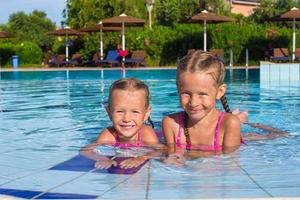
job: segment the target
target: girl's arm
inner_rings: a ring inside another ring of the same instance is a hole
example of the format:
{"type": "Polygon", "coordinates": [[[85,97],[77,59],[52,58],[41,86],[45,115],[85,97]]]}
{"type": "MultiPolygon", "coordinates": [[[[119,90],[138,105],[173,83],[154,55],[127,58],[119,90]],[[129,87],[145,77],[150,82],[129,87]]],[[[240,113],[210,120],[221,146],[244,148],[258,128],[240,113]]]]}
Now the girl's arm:
{"type": "Polygon", "coordinates": [[[177,148],[176,144],[176,140],[177,134],[179,130],[178,115],[179,114],[173,114],[175,115],[171,115],[164,118],[162,122],[162,128],[164,137],[166,141],[167,146],[169,155],[174,154],[183,155],[184,153],[185,152],[181,149],[177,148]]]}
{"type": "Polygon", "coordinates": [[[166,141],[166,144],[175,144],[175,135],[176,135],[174,131],[174,126],[178,125],[177,126],[179,127],[178,123],[176,123],[174,115],[164,117],[162,123],[162,129],[164,137],[166,141]]]}
{"type": "Polygon", "coordinates": [[[177,148],[176,143],[176,137],[179,130],[178,115],[178,114],[179,113],[168,116],[167,116],[163,119],[162,124],[162,128],[164,137],[166,141],[167,147],[167,158],[166,158],[162,160],[165,164],[171,165],[180,166],[184,165],[186,160],[185,157],[185,152],[182,148],[177,148]]]}
{"type": "Polygon", "coordinates": [[[82,148],[81,147],[80,154],[85,155],[89,156],[88,155],[87,153],[92,152],[97,146],[107,144],[111,145],[112,144],[115,142],[114,136],[113,136],[108,128],[105,128],[98,136],[96,140],[90,144],[82,148]]]}
{"type": "Polygon", "coordinates": [[[161,156],[163,153],[163,149],[153,149],[152,151],[142,156],[135,157],[124,160],[120,163],[120,167],[126,169],[140,166],[142,164],[147,160],[151,159],[152,158],[156,158],[161,157],[161,156]]]}
{"type": "Polygon", "coordinates": [[[223,146],[223,153],[230,153],[238,149],[241,144],[241,131],[240,133],[241,127],[241,123],[239,118],[238,117],[228,113],[226,113],[222,125],[224,129],[223,146]]]}
{"type": "Polygon", "coordinates": [[[96,161],[95,166],[97,168],[107,169],[108,168],[113,165],[115,166],[117,165],[116,161],[112,160],[107,157],[103,155],[97,154],[99,153],[94,152],[94,150],[97,146],[102,145],[109,144],[109,145],[113,144],[114,140],[114,138],[110,131],[108,129],[104,129],[99,135],[97,139],[92,143],[80,149],[80,154],[92,160],[96,161]]]}
{"type": "Polygon", "coordinates": [[[240,119],[241,123],[247,124],[252,127],[255,128],[256,128],[269,132],[268,134],[264,134],[252,133],[243,134],[243,139],[248,140],[249,142],[249,140],[253,141],[260,140],[274,139],[280,137],[287,137],[288,135],[288,133],[282,130],[266,125],[259,123],[249,123],[248,120],[248,112],[240,112],[239,109],[236,109],[231,113],[237,116],[240,119]]]}
{"type": "Polygon", "coordinates": [[[289,133],[282,130],[266,125],[259,123],[248,123],[248,125],[254,128],[257,128],[265,131],[269,133],[266,134],[252,133],[243,134],[243,139],[250,141],[264,140],[273,139],[280,137],[287,137],[289,133]]]}
{"type": "Polygon", "coordinates": [[[248,125],[254,128],[258,128],[266,131],[271,132],[283,133],[288,134],[288,133],[282,130],[266,125],[259,123],[248,123],[248,125]]]}
{"type": "Polygon", "coordinates": [[[142,136],[142,141],[145,145],[149,146],[153,146],[160,145],[159,139],[158,138],[155,132],[151,127],[144,125],[143,126],[141,130],[142,136]]]}
{"type": "Polygon", "coordinates": [[[161,157],[163,154],[165,146],[159,142],[159,141],[156,134],[152,128],[145,125],[144,125],[141,130],[142,135],[142,139],[143,143],[147,146],[154,147],[156,148],[154,149],[148,153],[142,156],[131,158],[129,158],[125,160],[120,163],[121,168],[127,169],[130,168],[137,167],[145,162],[146,160],[157,157],[161,157]]]}

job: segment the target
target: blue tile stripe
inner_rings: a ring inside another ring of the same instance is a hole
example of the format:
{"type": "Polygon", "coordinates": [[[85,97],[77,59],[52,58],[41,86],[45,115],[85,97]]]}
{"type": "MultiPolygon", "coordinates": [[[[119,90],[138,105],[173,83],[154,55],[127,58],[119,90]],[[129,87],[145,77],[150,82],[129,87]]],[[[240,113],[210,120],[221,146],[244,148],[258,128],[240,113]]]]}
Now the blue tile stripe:
{"type": "Polygon", "coordinates": [[[79,154],[73,157],[68,160],[58,164],[50,168],[49,170],[60,170],[73,171],[88,172],[94,169],[96,170],[92,171],[95,173],[102,173],[123,174],[133,174],[139,171],[140,169],[147,161],[144,162],[144,163],[137,167],[126,169],[121,169],[119,165],[124,159],[128,159],[130,157],[118,157],[114,159],[118,164],[118,166],[113,166],[106,170],[106,169],[95,169],[94,165],[95,165],[95,161],[85,157],[79,154]]]}
{"type": "MultiPolygon", "coordinates": [[[[76,194],[68,193],[46,193],[42,195],[37,197],[36,199],[96,199],[97,197],[98,196],[94,195],[76,194]]],[[[8,195],[21,198],[30,199],[42,193],[43,192],[26,190],[12,189],[0,188],[0,194],[7,195],[8,195]]]]}

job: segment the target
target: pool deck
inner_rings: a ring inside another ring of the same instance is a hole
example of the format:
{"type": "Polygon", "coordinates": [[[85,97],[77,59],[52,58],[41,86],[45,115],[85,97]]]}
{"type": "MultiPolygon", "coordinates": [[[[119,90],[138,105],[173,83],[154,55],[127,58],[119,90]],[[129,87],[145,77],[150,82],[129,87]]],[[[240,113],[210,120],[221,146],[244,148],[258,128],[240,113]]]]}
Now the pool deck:
{"type": "Polygon", "coordinates": [[[292,86],[292,85],[296,86],[300,84],[300,63],[279,63],[265,62],[261,62],[260,65],[260,87],[263,88],[268,89],[275,88],[276,90],[281,89],[285,86],[292,86]]]}
{"type": "MultiPolygon", "coordinates": [[[[0,68],[0,71],[4,72],[17,71],[64,71],[66,70],[75,71],[88,70],[86,71],[101,70],[112,70],[123,69],[119,67],[109,67],[111,68],[103,67],[21,67],[19,68],[0,68]]],[[[176,66],[163,66],[161,67],[148,67],[130,68],[126,68],[126,70],[155,70],[159,69],[163,70],[168,69],[176,69],[176,66]]],[[[246,69],[246,66],[235,66],[231,69],[246,69]]],[[[259,66],[248,66],[248,69],[259,69],[259,66]]],[[[226,66],[226,69],[230,69],[229,66],[226,66]]]]}

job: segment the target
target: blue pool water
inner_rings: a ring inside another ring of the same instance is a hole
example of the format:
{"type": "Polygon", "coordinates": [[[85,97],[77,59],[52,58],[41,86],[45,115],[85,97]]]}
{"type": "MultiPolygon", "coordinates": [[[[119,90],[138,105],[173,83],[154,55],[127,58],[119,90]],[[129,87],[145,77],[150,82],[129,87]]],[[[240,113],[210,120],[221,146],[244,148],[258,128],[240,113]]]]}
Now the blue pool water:
{"type": "MultiPolygon", "coordinates": [[[[94,140],[103,127],[110,125],[105,109],[110,83],[122,76],[119,70],[109,70],[105,71],[95,70],[88,71],[8,72],[1,72],[0,89],[0,195],[10,195],[18,197],[37,199],[64,198],[71,199],[80,198],[95,199],[154,199],[217,198],[300,197],[300,130],[299,118],[300,108],[300,86],[299,82],[290,86],[264,88],[260,85],[259,70],[249,70],[248,80],[244,70],[234,70],[232,76],[227,76],[228,89],[227,96],[231,107],[249,111],[249,118],[251,122],[261,122],[290,132],[290,137],[266,141],[249,142],[234,153],[215,157],[201,158],[189,162],[182,168],[166,166],[158,160],[151,160],[135,173],[126,175],[103,173],[96,173],[91,170],[75,171],[75,167],[68,167],[64,170],[50,169],[73,158],[75,165],[79,149],[94,140]]],[[[142,79],[149,85],[151,93],[152,118],[155,122],[156,128],[160,129],[160,122],[164,115],[180,110],[175,83],[175,70],[127,70],[127,77],[134,77],[142,79]]],[[[245,126],[242,131],[256,131],[245,126]]]]}

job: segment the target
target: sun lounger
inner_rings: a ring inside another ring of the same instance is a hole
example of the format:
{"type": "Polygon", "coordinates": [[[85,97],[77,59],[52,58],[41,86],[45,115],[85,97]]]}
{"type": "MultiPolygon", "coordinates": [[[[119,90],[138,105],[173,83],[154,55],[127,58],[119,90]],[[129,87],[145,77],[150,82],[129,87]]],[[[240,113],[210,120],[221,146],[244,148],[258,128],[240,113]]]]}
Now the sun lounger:
{"type": "Polygon", "coordinates": [[[300,48],[296,48],[295,51],[295,60],[299,62],[300,60],[300,48]]]}
{"type": "Polygon", "coordinates": [[[97,63],[101,66],[109,66],[111,67],[116,66],[120,66],[120,58],[117,50],[111,50],[109,51],[108,52],[106,58],[103,60],[98,60],[97,63]]]}
{"type": "Polygon", "coordinates": [[[140,65],[144,66],[146,65],[145,62],[145,52],[140,50],[136,51],[133,51],[131,57],[132,58],[126,58],[124,62],[125,66],[132,66],[139,67],[140,65]]]}
{"type": "Polygon", "coordinates": [[[73,54],[71,59],[68,61],[68,65],[71,66],[80,66],[82,63],[82,58],[81,54],[75,53],[77,54],[73,54]]]}
{"type": "Polygon", "coordinates": [[[273,56],[271,56],[271,60],[275,62],[287,61],[289,60],[289,56],[287,55],[289,55],[288,50],[287,48],[274,48],[273,51],[273,56]]]}
{"type": "Polygon", "coordinates": [[[100,52],[98,51],[94,53],[92,59],[88,60],[83,60],[82,65],[85,66],[99,66],[100,64],[101,63],[97,62],[101,60],[100,57],[101,59],[100,52]]]}
{"type": "Polygon", "coordinates": [[[64,59],[66,59],[66,56],[64,54],[60,54],[56,56],[55,56],[49,60],[48,66],[49,65],[51,67],[55,66],[59,67],[63,66],[67,66],[68,62],[64,59]]]}

